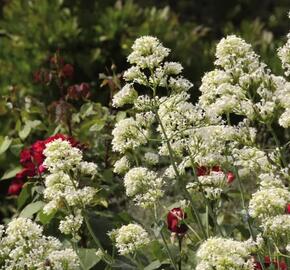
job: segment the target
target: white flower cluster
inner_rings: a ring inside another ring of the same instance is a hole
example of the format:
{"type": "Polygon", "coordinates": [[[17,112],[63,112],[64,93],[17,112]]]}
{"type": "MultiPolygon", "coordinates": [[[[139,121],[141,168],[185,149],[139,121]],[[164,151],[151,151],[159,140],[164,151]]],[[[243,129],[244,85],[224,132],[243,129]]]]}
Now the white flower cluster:
{"type": "Polygon", "coordinates": [[[83,186],[79,179],[81,175],[94,177],[97,173],[97,165],[91,162],[83,161],[82,151],[78,148],[74,147],[67,140],[56,139],[45,146],[44,153],[45,157],[44,164],[50,174],[47,174],[45,181],[44,197],[48,202],[44,207],[44,212],[48,214],[68,206],[75,214],[71,214],[62,221],[61,220],[59,230],[65,234],[69,234],[78,239],[78,234],[77,232],[80,228],[83,220],[78,209],[81,207],[87,206],[93,203],[97,190],[96,188],[89,186],[83,186]]]}
{"type": "Polygon", "coordinates": [[[123,156],[123,157],[115,162],[114,167],[114,172],[118,174],[123,174],[127,172],[130,168],[130,162],[126,156],[123,156]]]}
{"type": "Polygon", "coordinates": [[[220,238],[214,237],[216,238],[209,238],[202,244],[197,252],[197,256],[199,260],[196,270],[210,270],[214,269],[225,270],[233,269],[238,270],[253,270],[253,264],[250,258],[250,254],[248,246],[246,243],[241,242],[230,239],[220,238]]]}
{"type": "Polygon", "coordinates": [[[125,153],[126,150],[131,150],[141,145],[146,144],[147,140],[149,136],[148,130],[137,121],[132,118],[127,118],[118,122],[112,132],[113,137],[114,137],[112,141],[113,149],[113,150],[121,153],[125,153]]]}
{"type": "Polygon", "coordinates": [[[69,141],[60,139],[57,139],[47,144],[43,152],[46,158],[45,159],[43,165],[48,169],[50,173],[56,173],[60,171],[67,171],[72,170],[78,166],[82,160],[82,153],[80,149],[75,147],[72,147],[69,141]]]}
{"type": "Polygon", "coordinates": [[[263,230],[263,235],[272,238],[277,243],[281,246],[284,242],[285,248],[290,241],[290,215],[286,212],[289,210],[285,209],[290,201],[290,192],[286,186],[285,186],[280,178],[272,173],[273,174],[262,174],[258,177],[261,179],[260,188],[257,192],[253,194],[249,204],[249,213],[252,217],[256,218],[260,221],[260,225],[263,230]]]}
{"type": "Polygon", "coordinates": [[[274,187],[268,187],[266,188],[260,188],[257,192],[253,194],[249,204],[249,213],[252,217],[256,218],[257,217],[262,220],[268,218],[270,218],[279,214],[283,214],[285,212],[285,208],[287,204],[290,199],[290,192],[286,188],[274,187]]]}
{"type": "Polygon", "coordinates": [[[80,210],[78,211],[77,211],[75,215],[69,215],[65,217],[65,219],[60,221],[59,230],[64,234],[68,235],[72,235],[73,238],[77,240],[80,240],[79,231],[81,227],[83,222],[83,218],[80,210]]]}
{"type": "Polygon", "coordinates": [[[68,248],[64,249],[59,240],[53,237],[47,237],[43,235],[43,229],[38,225],[29,219],[22,218],[18,218],[12,220],[7,226],[6,230],[2,226],[0,241],[0,269],[7,270],[20,270],[24,269],[31,270],[45,270],[49,269],[54,270],[60,270],[64,269],[71,270],[75,270],[79,269],[79,260],[76,252],[68,248]]]}
{"type": "Polygon", "coordinates": [[[145,161],[148,165],[154,165],[158,164],[159,160],[159,155],[155,153],[151,152],[147,152],[144,157],[145,161]]]}
{"type": "Polygon", "coordinates": [[[209,175],[199,176],[198,179],[204,191],[206,196],[210,199],[215,199],[219,198],[223,190],[227,185],[226,176],[224,172],[220,171],[211,171],[209,175]]]}
{"type": "Polygon", "coordinates": [[[126,195],[133,198],[134,202],[141,207],[146,208],[151,206],[159,199],[163,196],[164,192],[162,188],[164,184],[163,180],[157,176],[157,173],[148,169],[144,167],[135,167],[127,172],[124,178],[124,183],[126,190],[126,195]]]}
{"type": "Polygon", "coordinates": [[[124,225],[120,228],[112,231],[108,235],[115,241],[118,252],[122,255],[133,254],[139,249],[147,245],[150,241],[148,234],[140,225],[136,224],[127,224],[129,225],[124,225]]]}
{"type": "Polygon", "coordinates": [[[285,71],[285,75],[288,76],[290,75],[290,32],[287,36],[287,41],[285,45],[278,49],[278,55],[282,63],[282,66],[285,71]]]}
{"type": "Polygon", "coordinates": [[[212,113],[219,115],[233,113],[246,116],[250,119],[256,119],[259,121],[268,123],[272,121],[278,108],[277,96],[279,85],[276,84],[277,77],[271,74],[264,63],[260,63],[258,55],[256,55],[251,46],[242,39],[233,35],[222,39],[217,46],[215,63],[218,68],[208,73],[203,77],[200,89],[202,93],[199,101],[202,107],[212,113]]]}
{"type": "Polygon", "coordinates": [[[116,95],[115,93],[113,100],[113,104],[111,104],[115,107],[121,107],[125,105],[126,104],[133,104],[136,99],[137,99],[138,95],[132,84],[126,84],[116,95]]]}

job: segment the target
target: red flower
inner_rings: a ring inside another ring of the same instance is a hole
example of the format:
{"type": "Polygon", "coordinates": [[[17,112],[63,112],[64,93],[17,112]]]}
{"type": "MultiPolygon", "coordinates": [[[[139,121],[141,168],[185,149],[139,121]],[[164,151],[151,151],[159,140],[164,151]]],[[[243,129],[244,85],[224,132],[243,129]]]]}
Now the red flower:
{"type": "Polygon", "coordinates": [[[254,262],[254,269],[257,270],[262,270],[262,266],[261,266],[260,262],[254,262]]]}
{"type": "Polygon", "coordinates": [[[221,167],[216,165],[212,167],[211,170],[211,171],[218,172],[222,171],[221,167]]]}
{"type": "Polygon", "coordinates": [[[264,265],[267,267],[269,267],[271,263],[271,260],[269,256],[265,256],[264,259],[264,265]]]}
{"type": "Polygon", "coordinates": [[[230,184],[234,181],[235,177],[235,175],[230,171],[226,174],[227,178],[227,183],[230,184]]]}
{"type": "Polygon", "coordinates": [[[277,261],[279,262],[274,262],[276,269],[285,270],[287,270],[287,264],[283,261],[277,261]]]}
{"type": "Polygon", "coordinates": [[[19,179],[14,179],[11,183],[8,189],[8,195],[17,195],[19,194],[21,190],[23,185],[23,181],[19,179]]]}
{"type": "Polygon", "coordinates": [[[286,214],[290,214],[290,204],[289,202],[286,206],[285,210],[286,214]]]}
{"type": "Polygon", "coordinates": [[[81,147],[80,143],[75,140],[71,137],[67,136],[63,134],[57,134],[50,137],[45,140],[39,140],[34,143],[27,149],[23,149],[20,154],[20,163],[24,168],[18,173],[17,173],[15,178],[9,187],[8,194],[11,195],[17,195],[20,191],[23,185],[24,180],[28,177],[32,177],[38,174],[42,173],[47,169],[43,165],[45,158],[43,152],[45,148],[47,143],[51,142],[57,139],[65,140],[69,142],[74,147],[82,148],[81,147]]]}
{"type": "Polygon", "coordinates": [[[167,221],[168,229],[172,232],[181,235],[185,234],[188,229],[187,225],[184,223],[184,219],[188,218],[187,217],[187,214],[183,212],[184,211],[180,208],[174,208],[168,213],[167,217],[167,221]]]}
{"type": "Polygon", "coordinates": [[[65,78],[72,78],[74,73],[74,67],[70,64],[66,64],[62,67],[61,72],[61,76],[63,76],[65,78]]]}
{"type": "Polygon", "coordinates": [[[31,163],[31,154],[29,149],[23,149],[20,154],[20,161],[21,165],[25,167],[25,166],[29,166],[31,163]]]}
{"type": "Polygon", "coordinates": [[[45,145],[44,141],[38,140],[31,146],[31,152],[34,164],[38,167],[37,168],[42,164],[45,158],[45,156],[43,154],[44,148],[45,150],[45,145]]]}
{"type": "Polygon", "coordinates": [[[208,168],[204,166],[199,166],[198,168],[197,166],[196,172],[197,176],[203,176],[208,174],[208,168]]]}

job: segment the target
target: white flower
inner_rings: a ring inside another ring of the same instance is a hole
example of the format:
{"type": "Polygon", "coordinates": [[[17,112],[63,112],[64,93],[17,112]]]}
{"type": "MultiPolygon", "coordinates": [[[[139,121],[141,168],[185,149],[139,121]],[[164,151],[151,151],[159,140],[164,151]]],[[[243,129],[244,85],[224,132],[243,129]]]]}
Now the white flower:
{"type": "Polygon", "coordinates": [[[133,104],[138,95],[132,84],[126,84],[121,90],[114,95],[113,100],[113,104],[111,104],[115,107],[121,107],[127,104],[133,104]]]}
{"type": "Polygon", "coordinates": [[[163,67],[164,71],[165,74],[170,75],[177,75],[181,73],[183,69],[182,65],[180,63],[174,62],[165,62],[163,67]]]}
{"type": "Polygon", "coordinates": [[[48,256],[48,260],[50,263],[52,269],[59,270],[67,269],[70,270],[78,270],[80,265],[79,258],[75,251],[72,249],[67,248],[63,250],[55,251],[51,252],[48,256]]]}
{"type": "Polygon", "coordinates": [[[85,175],[89,175],[92,176],[96,175],[98,171],[98,167],[96,163],[83,161],[82,162],[81,161],[79,165],[79,169],[81,173],[81,174],[85,175]]]}
{"type": "Polygon", "coordinates": [[[252,195],[252,198],[249,203],[249,214],[253,217],[258,217],[260,220],[266,217],[273,216],[284,213],[286,205],[289,201],[290,197],[290,192],[286,188],[274,187],[270,187],[268,188],[262,188],[252,195]]]}
{"type": "Polygon", "coordinates": [[[158,178],[155,172],[151,171],[144,167],[137,167],[132,169],[124,176],[124,184],[126,189],[126,193],[128,197],[133,197],[134,202],[144,208],[149,207],[164,195],[164,191],[162,190],[163,182],[162,178],[158,178]]]}
{"type": "Polygon", "coordinates": [[[113,131],[112,132],[113,137],[114,137],[112,141],[113,149],[115,151],[122,153],[124,153],[126,150],[133,149],[147,142],[148,132],[149,131],[145,129],[140,125],[132,118],[128,118],[122,120],[117,123],[113,131]]]}
{"type": "Polygon", "coordinates": [[[169,85],[168,85],[172,90],[172,91],[177,93],[181,92],[185,92],[192,88],[193,84],[189,81],[186,79],[182,77],[175,78],[171,77],[169,80],[169,85]]]}
{"type": "Polygon", "coordinates": [[[43,165],[47,168],[49,172],[53,173],[59,171],[67,171],[75,169],[78,166],[82,159],[82,154],[81,150],[75,147],[72,147],[70,143],[68,141],[60,139],[56,139],[56,140],[46,144],[46,148],[44,149],[43,153],[46,157],[43,163],[43,165]]]}
{"type": "Polygon", "coordinates": [[[129,81],[138,83],[142,85],[147,85],[148,82],[147,79],[146,75],[142,72],[141,72],[140,68],[136,66],[133,66],[124,72],[123,77],[126,81],[129,81]]]}
{"type": "Polygon", "coordinates": [[[79,269],[79,260],[77,254],[71,249],[63,249],[63,247],[59,240],[53,237],[47,237],[43,235],[43,229],[38,225],[29,219],[23,218],[18,218],[12,220],[7,226],[6,230],[0,239],[0,269],[6,270],[25,269],[33,269],[42,270],[49,269],[44,266],[50,266],[50,269],[57,270],[61,270],[65,269],[70,270],[75,270],[79,269]]]}
{"type": "Polygon", "coordinates": [[[122,158],[115,162],[114,167],[114,173],[121,174],[123,174],[127,172],[130,168],[130,163],[127,157],[125,156],[122,157],[122,158]]]}
{"type": "Polygon", "coordinates": [[[150,36],[143,36],[137,39],[136,39],[132,47],[133,51],[128,57],[128,62],[132,64],[136,64],[138,66],[142,68],[147,68],[151,69],[157,67],[163,61],[165,57],[167,57],[170,51],[168,48],[163,47],[163,46],[157,38],[150,36]]]}
{"type": "Polygon", "coordinates": [[[120,228],[109,233],[110,237],[116,242],[116,246],[118,250],[118,252],[122,255],[133,254],[139,249],[146,245],[150,242],[148,234],[140,225],[134,224],[127,224],[129,225],[125,225],[120,228]]]}
{"type": "Polygon", "coordinates": [[[283,242],[289,243],[290,241],[290,234],[289,236],[290,228],[290,216],[289,214],[285,214],[283,215],[279,215],[265,219],[261,225],[264,231],[264,235],[272,238],[281,242],[282,245],[282,240],[283,238],[283,242]]]}
{"type": "Polygon", "coordinates": [[[151,152],[146,152],[144,156],[144,158],[147,164],[152,165],[156,165],[159,161],[159,155],[155,153],[151,152]]]}
{"type": "Polygon", "coordinates": [[[282,63],[282,66],[285,71],[285,75],[288,76],[290,75],[290,32],[287,36],[288,39],[286,44],[282,47],[278,49],[278,55],[282,63]]]}
{"type": "Polygon", "coordinates": [[[61,220],[59,226],[59,230],[64,234],[68,235],[72,235],[74,239],[78,240],[80,239],[79,232],[83,222],[83,218],[80,210],[78,210],[75,215],[70,215],[66,216],[64,220],[61,220]]]}
{"type": "Polygon", "coordinates": [[[250,259],[250,253],[246,244],[242,242],[236,241],[231,239],[219,238],[209,238],[202,244],[197,252],[197,256],[199,260],[196,270],[210,270],[214,269],[225,270],[233,269],[238,270],[253,270],[253,265],[250,259]]]}

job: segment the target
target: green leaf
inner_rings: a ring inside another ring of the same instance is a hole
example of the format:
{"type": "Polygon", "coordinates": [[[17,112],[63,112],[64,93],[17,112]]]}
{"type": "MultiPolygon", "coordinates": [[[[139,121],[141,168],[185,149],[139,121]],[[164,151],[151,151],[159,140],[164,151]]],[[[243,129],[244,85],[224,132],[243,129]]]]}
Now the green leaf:
{"type": "Polygon", "coordinates": [[[30,134],[31,130],[35,128],[41,124],[41,121],[37,120],[31,121],[30,120],[26,122],[22,130],[19,131],[19,137],[23,140],[30,134]]]}
{"type": "Polygon", "coordinates": [[[15,177],[16,174],[22,170],[22,167],[18,166],[16,167],[15,167],[12,169],[7,170],[1,178],[0,180],[4,180],[9,179],[15,177]]]}
{"type": "Polygon", "coordinates": [[[31,191],[32,185],[28,183],[26,183],[22,189],[17,199],[17,205],[18,209],[21,209],[25,204],[30,197],[31,195],[31,191]]]}
{"type": "Polygon", "coordinates": [[[36,201],[38,202],[34,202],[26,206],[21,212],[19,216],[21,217],[28,218],[32,218],[33,215],[42,209],[45,204],[45,203],[41,201],[36,201]]]}
{"type": "Polygon", "coordinates": [[[78,253],[82,265],[84,270],[88,270],[92,268],[95,265],[101,260],[100,256],[99,256],[95,253],[97,252],[96,249],[87,249],[81,248],[83,249],[79,249],[79,255],[78,253]]]}
{"type": "Polygon", "coordinates": [[[12,139],[10,139],[7,135],[2,142],[0,146],[0,155],[6,151],[9,147],[11,145],[12,139]]]}
{"type": "Polygon", "coordinates": [[[39,213],[38,211],[37,218],[43,225],[44,225],[48,224],[54,217],[57,211],[53,211],[52,213],[48,214],[44,213],[42,209],[39,213]]]}
{"type": "Polygon", "coordinates": [[[28,136],[31,131],[31,126],[30,126],[26,124],[25,124],[22,130],[20,130],[18,134],[21,139],[23,140],[28,136]]]}
{"type": "Polygon", "coordinates": [[[159,268],[161,266],[161,262],[159,260],[155,260],[157,261],[154,261],[144,268],[144,270],[153,270],[159,268]]]}

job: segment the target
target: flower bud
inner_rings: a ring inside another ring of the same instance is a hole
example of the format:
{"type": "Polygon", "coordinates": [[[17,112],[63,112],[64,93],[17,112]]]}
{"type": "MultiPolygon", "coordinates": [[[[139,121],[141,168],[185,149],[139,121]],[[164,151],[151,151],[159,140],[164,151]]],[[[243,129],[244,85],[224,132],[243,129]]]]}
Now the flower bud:
{"type": "Polygon", "coordinates": [[[168,228],[170,231],[179,235],[181,235],[185,234],[188,229],[187,225],[184,222],[184,221],[187,217],[186,212],[185,214],[181,208],[174,208],[168,213],[167,218],[167,222],[168,228]]]}
{"type": "Polygon", "coordinates": [[[287,203],[286,208],[285,206],[285,210],[286,214],[290,214],[290,203],[287,203]]]}
{"type": "Polygon", "coordinates": [[[230,171],[229,172],[228,171],[226,175],[227,179],[227,183],[230,184],[234,181],[235,177],[234,173],[230,171]]]}

